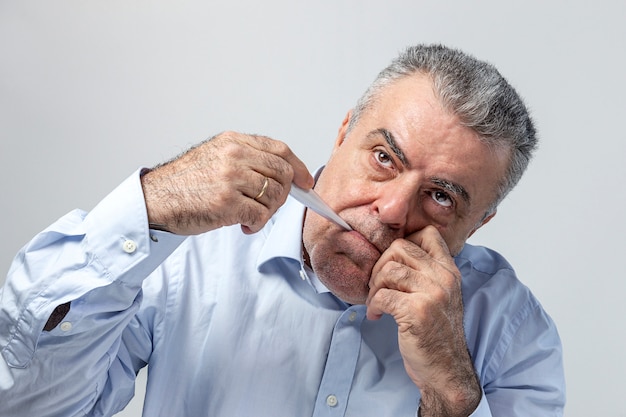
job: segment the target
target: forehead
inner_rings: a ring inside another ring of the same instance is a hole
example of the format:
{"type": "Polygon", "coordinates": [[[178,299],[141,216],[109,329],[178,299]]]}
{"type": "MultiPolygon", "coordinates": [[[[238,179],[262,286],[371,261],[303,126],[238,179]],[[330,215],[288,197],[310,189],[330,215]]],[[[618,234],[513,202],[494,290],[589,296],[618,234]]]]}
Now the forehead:
{"type": "Polygon", "coordinates": [[[419,125],[423,128],[428,126],[428,122],[435,119],[439,126],[442,121],[446,121],[446,126],[457,125],[461,124],[457,117],[451,112],[446,109],[438,98],[431,78],[427,74],[415,73],[392,81],[381,87],[373,95],[371,104],[364,112],[367,116],[387,119],[402,125],[419,125]]]}
{"type": "Polygon", "coordinates": [[[377,139],[370,134],[377,129],[386,129],[392,134],[397,146],[402,152],[406,160],[406,169],[417,170],[425,176],[442,179],[462,185],[476,202],[491,204],[506,170],[508,151],[504,149],[495,149],[487,144],[471,129],[463,125],[458,117],[445,108],[435,94],[432,82],[428,76],[421,74],[415,74],[395,81],[380,90],[370,107],[365,111],[357,125],[363,132],[370,140],[382,140],[381,134],[377,139]]]}

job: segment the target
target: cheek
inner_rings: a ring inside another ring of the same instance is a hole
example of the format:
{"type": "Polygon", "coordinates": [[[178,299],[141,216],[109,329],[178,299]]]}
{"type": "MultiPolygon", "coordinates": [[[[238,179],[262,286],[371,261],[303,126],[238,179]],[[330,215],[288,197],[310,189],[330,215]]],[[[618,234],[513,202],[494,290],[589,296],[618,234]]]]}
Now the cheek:
{"type": "Polygon", "coordinates": [[[454,225],[449,225],[444,229],[437,227],[444,240],[448,246],[448,248],[452,256],[456,256],[460,252],[471,233],[472,229],[467,227],[456,224],[452,224],[454,225]]]}
{"type": "Polygon", "coordinates": [[[304,222],[303,231],[303,244],[310,257],[316,250],[327,246],[329,222],[324,219],[310,210],[307,209],[304,222]]]}
{"type": "MultiPolygon", "coordinates": [[[[378,251],[362,237],[358,240],[352,232],[347,232],[313,212],[307,212],[304,225],[303,236],[303,243],[311,259],[315,258],[319,261],[328,263],[336,261],[339,257],[344,260],[340,262],[352,263],[359,269],[367,268],[369,273],[374,263],[380,255],[378,251]]],[[[347,218],[357,224],[359,229],[365,228],[364,222],[356,220],[365,218],[356,214],[354,210],[346,210],[347,218]]]]}
{"type": "Polygon", "coordinates": [[[353,179],[346,180],[342,179],[341,181],[337,180],[332,180],[316,185],[315,189],[322,198],[332,209],[343,217],[342,211],[349,209],[366,205],[373,200],[369,197],[372,189],[368,185],[353,179]]]}
{"type": "Polygon", "coordinates": [[[336,176],[330,171],[324,170],[316,182],[314,189],[327,204],[333,208],[336,207],[337,200],[341,195],[338,190],[343,186],[343,182],[340,182],[342,177],[336,176]]]}
{"type": "Polygon", "coordinates": [[[333,154],[320,174],[316,184],[315,189],[326,198],[331,200],[342,194],[342,190],[350,188],[352,184],[364,170],[358,160],[360,153],[355,151],[350,153],[347,145],[345,144],[338,148],[333,154]]]}

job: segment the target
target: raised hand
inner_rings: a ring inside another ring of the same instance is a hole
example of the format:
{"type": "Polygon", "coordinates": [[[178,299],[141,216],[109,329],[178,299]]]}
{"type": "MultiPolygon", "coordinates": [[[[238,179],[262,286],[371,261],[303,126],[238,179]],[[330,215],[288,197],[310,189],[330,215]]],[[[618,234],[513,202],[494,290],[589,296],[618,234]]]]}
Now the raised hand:
{"type": "Polygon", "coordinates": [[[142,176],[142,184],[150,223],[174,233],[184,235],[198,234],[227,225],[240,224],[245,233],[257,232],[286,200],[292,181],[304,188],[312,188],[313,180],[305,165],[284,143],[263,136],[249,135],[232,132],[224,132],[196,146],[169,162],[154,168],[142,176]]]}
{"type": "Polygon", "coordinates": [[[467,416],[478,406],[482,393],[467,347],[463,325],[463,304],[461,290],[461,274],[457,268],[445,242],[435,227],[429,226],[404,239],[398,239],[386,250],[373,268],[367,305],[369,319],[377,319],[384,313],[392,315],[398,324],[399,346],[407,373],[420,389],[422,396],[420,416],[467,416]]]}

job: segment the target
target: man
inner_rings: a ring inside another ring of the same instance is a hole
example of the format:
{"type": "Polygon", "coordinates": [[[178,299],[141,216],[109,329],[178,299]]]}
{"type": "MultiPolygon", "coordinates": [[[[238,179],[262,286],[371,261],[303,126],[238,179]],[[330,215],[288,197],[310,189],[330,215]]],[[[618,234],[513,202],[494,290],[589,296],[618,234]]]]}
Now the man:
{"type": "Polygon", "coordinates": [[[341,124],[332,154],[315,180],[315,189],[354,229],[348,232],[287,198],[292,182],[309,189],[314,181],[301,161],[284,144],[268,138],[226,132],[203,143],[170,162],[132,176],[88,214],[79,211],[68,214],[29,243],[17,257],[2,295],[0,383],[3,415],[110,415],[123,408],[132,396],[136,371],[149,364],[149,377],[143,414],[150,416],[491,416],[555,416],[563,414],[564,390],[560,342],[554,324],[505,260],[493,251],[464,244],[467,238],[495,215],[497,205],[520,178],[536,145],[534,127],[520,98],[494,68],[460,52],[440,46],[419,46],[408,49],[383,71],[341,124]]]}

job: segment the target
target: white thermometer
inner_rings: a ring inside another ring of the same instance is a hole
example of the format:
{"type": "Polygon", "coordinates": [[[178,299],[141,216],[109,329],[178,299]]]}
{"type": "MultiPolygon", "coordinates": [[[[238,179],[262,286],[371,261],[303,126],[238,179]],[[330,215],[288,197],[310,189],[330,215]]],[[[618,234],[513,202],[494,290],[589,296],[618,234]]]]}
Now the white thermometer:
{"type": "Polygon", "coordinates": [[[349,231],[353,230],[350,226],[329,207],[313,189],[306,190],[301,188],[294,184],[291,185],[290,195],[307,207],[329,220],[349,231]]]}

